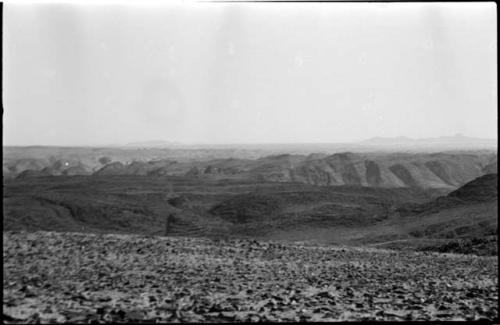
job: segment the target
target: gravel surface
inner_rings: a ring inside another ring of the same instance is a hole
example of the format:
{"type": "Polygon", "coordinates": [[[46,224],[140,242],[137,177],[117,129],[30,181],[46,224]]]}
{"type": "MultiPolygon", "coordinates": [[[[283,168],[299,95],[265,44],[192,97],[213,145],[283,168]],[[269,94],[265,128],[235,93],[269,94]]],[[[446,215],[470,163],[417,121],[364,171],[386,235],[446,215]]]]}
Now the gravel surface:
{"type": "Polygon", "coordinates": [[[327,247],[246,240],[217,241],[199,238],[172,238],[125,235],[105,235],[45,232],[27,233],[3,232],[4,283],[3,314],[5,323],[66,322],[80,323],[99,322],[240,322],[387,320],[488,320],[498,322],[498,257],[488,257],[420,252],[400,252],[367,248],[327,247]]]}

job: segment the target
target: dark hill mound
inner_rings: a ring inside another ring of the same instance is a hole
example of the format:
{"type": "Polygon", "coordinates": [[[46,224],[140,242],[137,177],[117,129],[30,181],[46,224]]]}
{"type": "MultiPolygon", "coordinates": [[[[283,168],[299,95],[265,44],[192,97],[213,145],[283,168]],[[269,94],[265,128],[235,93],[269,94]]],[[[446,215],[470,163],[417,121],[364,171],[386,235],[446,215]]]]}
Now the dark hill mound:
{"type": "Polygon", "coordinates": [[[422,214],[434,213],[444,209],[484,202],[488,202],[496,200],[498,196],[497,191],[497,185],[498,183],[497,174],[488,174],[477,178],[445,196],[440,197],[430,202],[423,204],[413,204],[409,203],[396,209],[403,216],[408,216],[422,214]]]}
{"type": "Polygon", "coordinates": [[[497,190],[498,184],[497,174],[488,174],[479,177],[447,195],[423,204],[413,204],[407,203],[396,209],[396,213],[386,226],[388,230],[386,234],[373,231],[373,236],[387,243],[387,248],[394,244],[416,246],[424,250],[433,250],[441,252],[474,253],[472,254],[486,255],[496,252],[495,248],[498,231],[498,211],[497,190]],[[482,240],[489,236],[495,240],[482,240]],[[400,238],[405,240],[395,240],[400,238]],[[398,238],[394,234],[398,234],[398,238]]]}
{"type": "Polygon", "coordinates": [[[497,199],[498,195],[497,191],[498,185],[498,174],[487,174],[476,179],[468,183],[456,190],[450,193],[447,197],[453,198],[457,198],[464,201],[471,202],[483,202],[492,200],[497,199]]]}

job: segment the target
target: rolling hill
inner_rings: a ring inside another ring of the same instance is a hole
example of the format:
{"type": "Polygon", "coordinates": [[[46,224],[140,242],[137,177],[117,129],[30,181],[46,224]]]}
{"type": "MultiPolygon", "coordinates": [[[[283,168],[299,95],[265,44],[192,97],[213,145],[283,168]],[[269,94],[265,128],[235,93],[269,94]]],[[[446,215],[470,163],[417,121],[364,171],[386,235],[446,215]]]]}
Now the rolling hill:
{"type": "Polygon", "coordinates": [[[47,230],[125,233],[164,235],[167,217],[172,219],[167,235],[246,237],[264,239],[302,240],[330,244],[372,245],[416,249],[433,248],[446,250],[453,240],[467,241],[466,246],[478,246],[477,237],[497,235],[497,152],[489,150],[434,152],[346,152],[305,154],[287,153],[263,155],[263,151],[252,151],[229,148],[210,149],[156,148],[52,148],[42,147],[4,148],[3,172],[4,180],[4,230],[47,230]]]}
{"type": "Polygon", "coordinates": [[[329,214],[332,218],[326,222],[333,225],[341,219],[357,218],[366,222],[384,217],[389,208],[405,202],[422,203],[443,192],[436,190],[428,191],[407,188],[393,189],[381,189],[351,186],[328,186],[320,187],[307,184],[293,183],[256,182],[236,180],[213,180],[171,176],[162,177],[128,175],[70,176],[21,178],[4,181],[4,230],[51,230],[80,231],[83,227],[89,231],[149,234],[163,234],[166,217],[174,213],[178,219],[188,219],[206,228],[208,233],[221,233],[221,229],[231,228],[237,233],[251,234],[253,229],[268,225],[272,227],[298,227],[302,223],[315,223],[329,214]]]}
{"type": "MultiPolygon", "coordinates": [[[[457,240],[477,241],[480,237],[497,235],[497,174],[487,174],[452,192],[441,189],[395,188],[382,188],[349,185],[335,186],[318,186],[294,182],[258,182],[246,180],[225,180],[178,176],[165,177],[128,175],[74,176],[23,178],[4,181],[4,216],[3,225],[5,230],[45,230],[164,235],[167,216],[173,216],[168,235],[248,238],[295,241],[299,240],[327,244],[372,245],[391,248],[436,249],[457,240]]],[[[488,243],[489,254],[493,247],[488,243]]]]}

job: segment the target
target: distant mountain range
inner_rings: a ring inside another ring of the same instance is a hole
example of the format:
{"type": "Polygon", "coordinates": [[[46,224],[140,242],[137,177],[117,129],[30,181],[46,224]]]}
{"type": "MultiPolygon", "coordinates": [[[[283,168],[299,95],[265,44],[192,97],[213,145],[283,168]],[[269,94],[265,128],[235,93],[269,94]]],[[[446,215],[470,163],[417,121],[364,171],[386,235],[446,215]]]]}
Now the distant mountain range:
{"type": "Polygon", "coordinates": [[[140,141],[123,144],[116,143],[107,145],[75,146],[40,145],[32,146],[3,145],[3,148],[32,149],[55,148],[72,148],[79,149],[83,148],[138,149],[147,149],[198,150],[237,150],[240,157],[243,152],[255,151],[250,156],[263,156],[277,154],[304,154],[346,152],[369,152],[375,150],[389,151],[393,150],[404,151],[431,151],[436,152],[446,150],[456,150],[497,149],[497,139],[467,137],[461,134],[450,136],[445,136],[430,138],[420,138],[416,139],[403,136],[393,137],[375,137],[361,141],[341,142],[279,143],[184,143],[175,141],[159,140],[140,141]]]}
{"type": "Polygon", "coordinates": [[[446,146],[471,146],[469,145],[478,146],[497,146],[497,139],[476,138],[464,136],[465,135],[457,134],[453,136],[445,136],[434,138],[426,138],[414,139],[407,137],[399,136],[401,137],[375,137],[359,142],[363,145],[376,146],[433,146],[437,145],[446,146]]]}
{"type": "Polygon", "coordinates": [[[350,148],[354,149],[358,148],[375,147],[389,148],[394,147],[400,148],[406,146],[408,150],[414,147],[423,148],[430,147],[459,148],[463,147],[468,149],[472,147],[486,148],[497,146],[497,139],[477,138],[465,136],[461,134],[457,134],[452,136],[445,136],[430,138],[420,138],[416,139],[403,136],[393,137],[375,137],[365,140],[357,142],[333,143],[254,143],[240,144],[236,143],[232,144],[186,144],[179,142],[157,140],[128,143],[123,147],[136,148],[184,148],[188,149],[201,148],[226,148],[257,149],[263,149],[300,150],[305,147],[318,148],[318,150],[326,148],[336,149],[341,148],[350,148]]]}
{"type": "Polygon", "coordinates": [[[153,148],[177,146],[182,146],[182,143],[169,141],[159,140],[150,140],[152,141],[135,142],[129,143],[124,146],[129,147],[135,147],[133,148],[140,147],[149,147],[153,148]]]}

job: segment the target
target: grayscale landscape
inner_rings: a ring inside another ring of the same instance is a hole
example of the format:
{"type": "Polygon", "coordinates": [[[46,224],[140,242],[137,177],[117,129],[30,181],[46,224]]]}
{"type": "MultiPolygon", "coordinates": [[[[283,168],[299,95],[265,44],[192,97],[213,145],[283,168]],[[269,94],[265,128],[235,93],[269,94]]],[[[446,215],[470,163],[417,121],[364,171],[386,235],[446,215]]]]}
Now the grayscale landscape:
{"type": "Polygon", "coordinates": [[[14,4],[4,5],[4,32],[3,252],[3,321],[9,324],[44,323],[151,323],[399,321],[471,321],[498,323],[498,222],[497,107],[495,5],[487,2],[481,4],[365,3],[225,3],[161,5],[14,4]]]}

